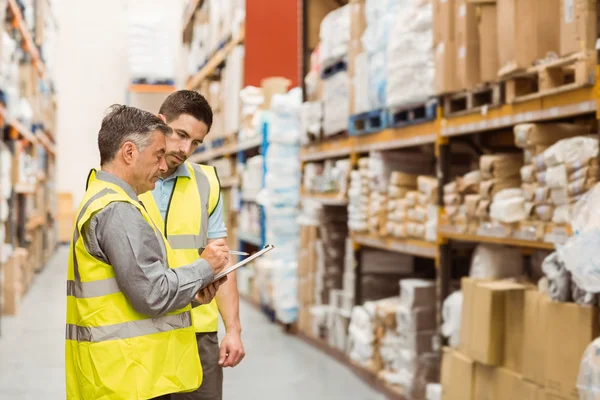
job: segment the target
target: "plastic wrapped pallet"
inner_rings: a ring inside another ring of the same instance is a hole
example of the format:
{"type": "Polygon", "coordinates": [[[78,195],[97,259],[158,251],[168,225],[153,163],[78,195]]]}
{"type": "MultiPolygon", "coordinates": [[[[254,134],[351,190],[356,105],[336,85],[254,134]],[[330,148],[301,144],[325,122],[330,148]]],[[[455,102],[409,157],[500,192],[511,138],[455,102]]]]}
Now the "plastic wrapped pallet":
{"type": "Polygon", "coordinates": [[[436,290],[435,282],[421,279],[404,279],[399,282],[400,288],[400,304],[411,309],[420,308],[435,308],[436,290]]]}
{"type": "Polygon", "coordinates": [[[228,56],[226,60],[226,66],[223,78],[224,91],[223,108],[223,113],[228,117],[224,119],[224,134],[231,135],[238,131],[241,123],[240,118],[241,103],[240,94],[243,84],[244,48],[243,46],[236,46],[228,56]]]}
{"type": "Polygon", "coordinates": [[[319,137],[321,132],[323,115],[323,103],[318,101],[319,102],[304,102],[302,108],[302,129],[303,135],[301,138],[302,144],[308,144],[311,137],[319,137]]]}
{"type": "Polygon", "coordinates": [[[349,92],[350,79],[349,75],[345,70],[323,80],[324,86],[323,119],[323,131],[325,135],[334,135],[347,129],[350,112],[350,90],[349,92]]]}
{"type": "Polygon", "coordinates": [[[327,67],[344,58],[348,52],[348,47],[350,40],[350,8],[347,4],[327,14],[321,23],[320,30],[320,49],[319,54],[320,58],[320,62],[323,68],[327,67]]]}
{"type": "Polygon", "coordinates": [[[451,347],[458,348],[460,341],[460,332],[463,298],[462,291],[455,291],[444,300],[442,312],[443,323],[441,329],[442,334],[447,338],[451,347]]]}
{"type": "Polygon", "coordinates": [[[397,20],[387,47],[387,74],[386,99],[388,107],[394,106],[422,102],[434,94],[434,59],[431,47],[433,34],[432,27],[432,6],[430,2],[412,1],[400,8],[397,20]]]}

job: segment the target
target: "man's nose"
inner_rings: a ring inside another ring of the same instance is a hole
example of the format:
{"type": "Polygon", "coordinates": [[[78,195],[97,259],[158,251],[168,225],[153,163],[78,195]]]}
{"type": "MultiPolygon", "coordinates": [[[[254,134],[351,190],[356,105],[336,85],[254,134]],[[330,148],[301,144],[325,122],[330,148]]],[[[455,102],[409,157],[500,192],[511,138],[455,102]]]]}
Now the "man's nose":
{"type": "Polygon", "coordinates": [[[191,147],[191,142],[187,141],[181,144],[183,145],[180,148],[180,152],[184,154],[189,155],[191,147]]]}
{"type": "Polygon", "coordinates": [[[168,168],[165,157],[164,156],[160,158],[159,166],[159,170],[163,173],[167,171],[168,168]]]}

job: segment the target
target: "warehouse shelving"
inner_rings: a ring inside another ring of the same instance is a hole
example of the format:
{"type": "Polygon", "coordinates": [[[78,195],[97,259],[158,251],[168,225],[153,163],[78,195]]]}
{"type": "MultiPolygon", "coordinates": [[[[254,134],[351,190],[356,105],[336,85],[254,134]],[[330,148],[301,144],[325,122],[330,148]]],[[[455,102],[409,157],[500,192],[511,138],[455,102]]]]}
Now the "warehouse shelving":
{"type": "Polygon", "coordinates": [[[344,206],[348,205],[348,201],[345,196],[338,193],[303,193],[301,198],[317,201],[325,205],[340,206],[344,206]]]}
{"type": "Polygon", "coordinates": [[[245,38],[245,30],[242,29],[237,37],[233,38],[228,42],[211,57],[206,64],[197,74],[190,78],[185,87],[190,90],[195,89],[208,77],[213,74],[216,69],[227,57],[233,50],[237,46],[243,43],[245,38]]]}
{"type": "Polygon", "coordinates": [[[218,179],[220,180],[220,184],[222,188],[228,188],[232,187],[237,186],[239,185],[240,181],[239,177],[236,175],[228,177],[218,179]]]}
{"type": "Polygon", "coordinates": [[[16,0],[8,0],[8,5],[14,17],[13,26],[18,29],[23,39],[24,43],[23,48],[30,54],[32,61],[42,78],[45,78],[45,66],[42,60],[41,60],[39,52],[33,38],[33,36],[26,25],[19,6],[16,0]]]}
{"type": "Polygon", "coordinates": [[[237,232],[237,237],[239,241],[253,245],[259,247],[262,245],[262,240],[260,236],[256,234],[240,231],[237,232]]]}
{"type": "Polygon", "coordinates": [[[401,239],[386,237],[384,238],[377,236],[362,234],[353,234],[352,238],[355,243],[359,245],[395,252],[406,254],[419,257],[435,259],[438,255],[438,247],[436,243],[418,240],[408,239],[401,239]]]}

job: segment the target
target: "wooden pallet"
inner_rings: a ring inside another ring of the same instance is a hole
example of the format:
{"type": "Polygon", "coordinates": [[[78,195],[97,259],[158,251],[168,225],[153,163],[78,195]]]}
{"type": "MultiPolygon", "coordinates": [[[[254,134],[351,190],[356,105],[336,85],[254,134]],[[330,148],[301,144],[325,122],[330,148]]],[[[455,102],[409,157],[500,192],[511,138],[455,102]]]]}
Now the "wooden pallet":
{"type": "Polygon", "coordinates": [[[543,64],[532,67],[525,70],[512,73],[505,77],[506,93],[506,102],[510,104],[516,103],[565,92],[577,89],[583,87],[593,85],[595,81],[595,66],[596,62],[594,54],[582,53],[578,53],[543,64]]]}
{"type": "Polygon", "coordinates": [[[443,111],[444,117],[451,117],[474,113],[482,112],[486,108],[500,107],[503,103],[503,84],[499,82],[483,84],[476,88],[442,96],[443,111]]]}
{"type": "Polygon", "coordinates": [[[351,116],[349,120],[349,124],[348,131],[350,136],[357,136],[381,131],[387,128],[387,109],[379,109],[377,110],[371,111],[351,116]]]}
{"type": "Polygon", "coordinates": [[[404,126],[417,124],[435,120],[437,113],[437,100],[406,106],[389,107],[388,111],[388,119],[387,123],[389,128],[398,128],[404,126]]]}

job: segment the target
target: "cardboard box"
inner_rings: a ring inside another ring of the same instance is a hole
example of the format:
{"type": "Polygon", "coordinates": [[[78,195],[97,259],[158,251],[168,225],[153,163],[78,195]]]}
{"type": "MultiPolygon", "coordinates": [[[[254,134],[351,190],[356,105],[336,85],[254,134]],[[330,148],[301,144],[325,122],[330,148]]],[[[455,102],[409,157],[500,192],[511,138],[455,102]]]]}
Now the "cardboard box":
{"type": "Polygon", "coordinates": [[[559,13],[560,9],[559,0],[498,0],[497,5],[500,71],[504,74],[518,69],[530,67],[534,61],[544,57],[550,52],[558,53],[560,45],[559,13]]]}
{"type": "Polygon", "coordinates": [[[437,94],[443,94],[456,91],[458,88],[456,73],[457,62],[456,55],[456,49],[455,42],[451,40],[438,42],[435,48],[435,89],[437,94]]]}
{"type": "Polygon", "coordinates": [[[470,326],[473,321],[472,312],[472,308],[474,300],[474,293],[477,281],[479,280],[469,277],[464,277],[461,281],[461,286],[463,295],[463,299],[461,315],[460,340],[459,348],[464,354],[468,353],[468,347],[471,342],[471,334],[474,328],[470,326]]]}
{"type": "Polygon", "coordinates": [[[594,49],[596,41],[597,30],[596,9],[596,0],[561,0],[560,19],[560,55],[566,55],[582,51],[594,49]]]}
{"type": "Polygon", "coordinates": [[[549,302],[545,304],[546,327],[544,336],[546,337],[545,364],[545,387],[548,392],[574,400],[579,398],[576,387],[576,383],[582,355],[587,347],[598,335],[598,309],[594,307],[586,307],[573,303],[565,303],[549,302]]]}
{"type": "Polygon", "coordinates": [[[432,0],[433,10],[433,33],[434,45],[438,45],[440,43],[453,40],[455,29],[455,0],[432,0]]]}
{"type": "Polygon", "coordinates": [[[479,64],[480,82],[487,82],[496,80],[499,68],[498,47],[497,7],[495,3],[481,4],[478,8],[478,13],[479,51],[480,60],[479,64]]]}
{"type": "Polygon", "coordinates": [[[459,352],[448,348],[443,348],[443,354],[441,371],[442,397],[443,400],[475,400],[474,393],[475,362],[465,355],[459,352]]]}
{"type": "Polygon", "coordinates": [[[514,372],[504,368],[497,368],[495,373],[496,383],[495,388],[497,400],[520,400],[535,399],[537,394],[538,389],[536,385],[523,379],[522,376],[514,372]]]}
{"type": "Polygon", "coordinates": [[[2,266],[1,270],[3,275],[2,284],[2,289],[1,293],[2,297],[2,315],[17,315],[19,311],[20,305],[24,290],[22,283],[22,275],[21,267],[19,263],[19,258],[12,254],[2,266]]]}
{"type": "Polygon", "coordinates": [[[523,291],[525,286],[507,281],[497,281],[477,284],[474,290],[471,319],[472,317],[470,342],[468,345],[468,355],[484,365],[497,366],[502,364],[504,356],[505,324],[506,300],[507,296],[513,291],[523,291]]]}
{"type": "Polygon", "coordinates": [[[511,290],[506,293],[505,304],[505,317],[504,352],[502,365],[508,369],[520,374],[522,373],[523,343],[525,333],[524,320],[525,299],[526,289],[524,286],[522,290],[511,290]]]}
{"type": "Polygon", "coordinates": [[[456,0],[455,19],[455,41],[457,49],[457,62],[456,70],[458,89],[469,89],[475,87],[480,81],[479,62],[480,64],[480,45],[478,27],[478,23],[475,5],[467,2],[467,0],[456,0]]]}
{"type": "Polygon", "coordinates": [[[73,237],[75,222],[76,214],[74,211],[69,213],[63,213],[57,217],[58,231],[58,239],[60,243],[70,243],[73,237]]]}
{"type": "Polygon", "coordinates": [[[474,400],[497,400],[496,393],[496,368],[476,363],[474,375],[474,400]]]}
{"type": "Polygon", "coordinates": [[[58,193],[58,215],[72,213],[74,210],[74,204],[73,197],[72,193],[63,192],[59,192],[61,193],[58,193]]]}
{"type": "Polygon", "coordinates": [[[361,41],[363,35],[367,27],[365,13],[365,0],[352,0],[349,2],[350,10],[350,41],[361,41]]]}

